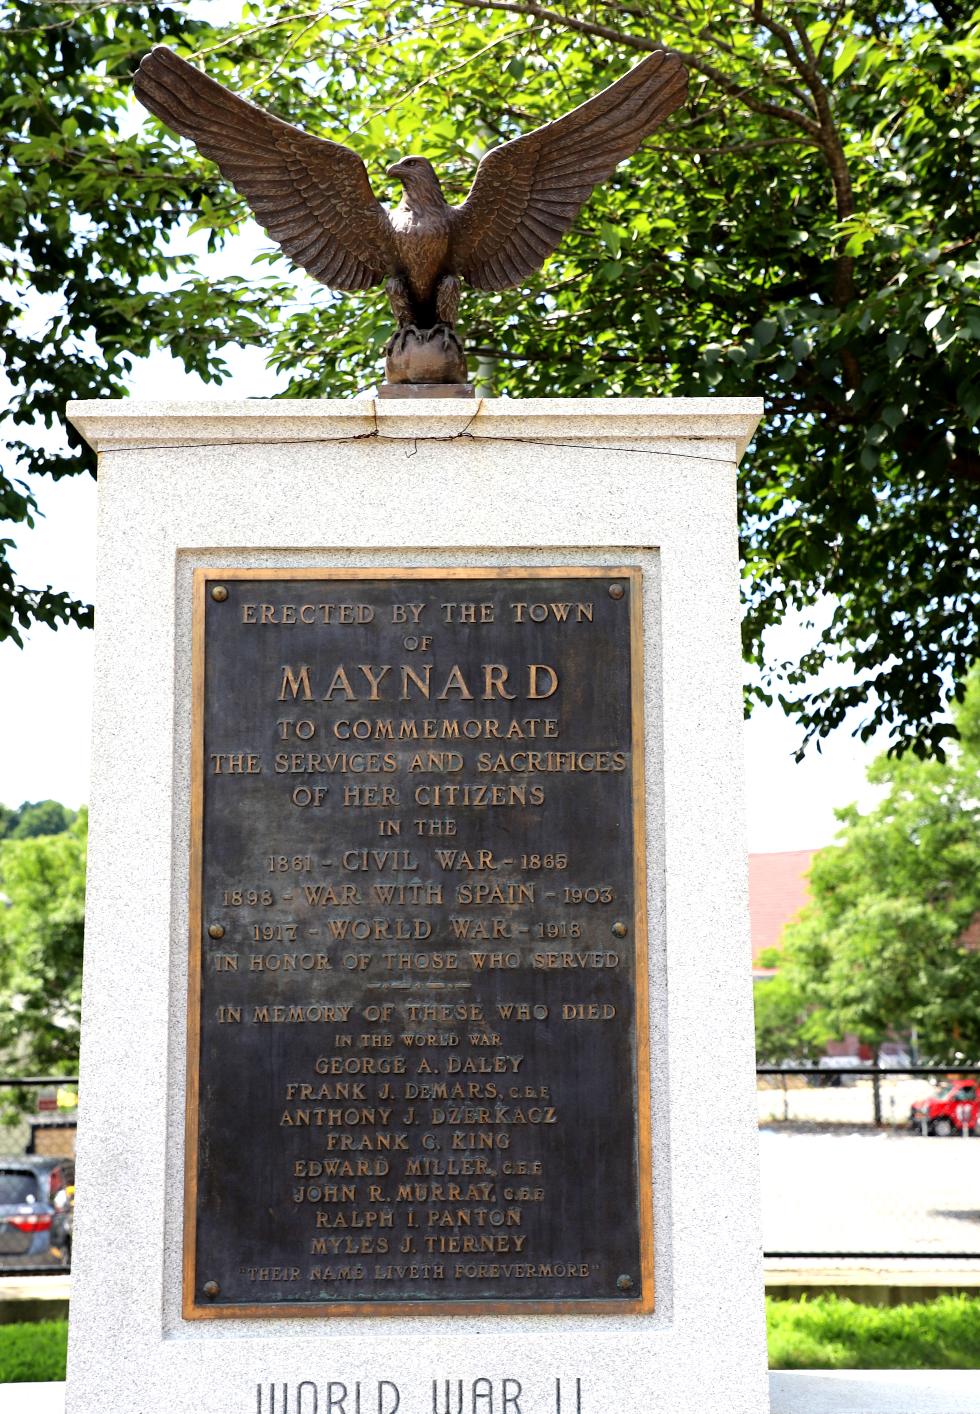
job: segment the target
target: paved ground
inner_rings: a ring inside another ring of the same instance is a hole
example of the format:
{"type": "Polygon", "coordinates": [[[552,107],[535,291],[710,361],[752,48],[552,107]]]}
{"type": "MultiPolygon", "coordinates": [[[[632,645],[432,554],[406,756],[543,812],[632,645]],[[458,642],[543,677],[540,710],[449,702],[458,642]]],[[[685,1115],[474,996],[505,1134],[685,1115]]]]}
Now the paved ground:
{"type": "Polygon", "coordinates": [[[48,1276],[24,1276],[13,1273],[7,1274],[0,1272],[0,1301],[19,1300],[47,1300],[60,1301],[69,1299],[71,1280],[70,1275],[61,1273],[48,1276]]]}
{"type": "Polygon", "coordinates": [[[833,1134],[787,1134],[764,1129],[760,1133],[763,1188],[763,1241],[766,1252],[947,1252],[980,1254],[980,1138],[923,1139],[910,1133],[876,1132],[833,1134]]]}
{"type": "Polygon", "coordinates": [[[771,1414],[980,1414],[980,1378],[977,1371],[894,1371],[773,1372],[770,1376],[771,1414]]]}
{"type": "Polygon", "coordinates": [[[0,1385],[0,1408],[4,1414],[64,1414],[65,1406],[65,1384],[20,1383],[0,1385]]]}

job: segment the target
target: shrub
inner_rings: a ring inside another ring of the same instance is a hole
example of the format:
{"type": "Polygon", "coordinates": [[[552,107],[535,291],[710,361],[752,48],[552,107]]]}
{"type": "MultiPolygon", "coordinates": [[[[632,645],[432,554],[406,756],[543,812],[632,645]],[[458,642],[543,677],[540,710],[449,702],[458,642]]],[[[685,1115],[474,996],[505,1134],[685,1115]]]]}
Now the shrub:
{"type": "Polygon", "coordinates": [[[30,1382],[61,1381],[65,1379],[67,1344],[67,1321],[46,1322],[0,1325],[0,1384],[30,1382]]]}
{"type": "Polygon", "coordinates": [[[942,1295],[928,1301],[888,1307],[868,1306],[833,1294],[797,1301],[767,1299],[770,1369],[955,1369],[980,1368],[980,1298],[962,1295],[942,1295]]]}

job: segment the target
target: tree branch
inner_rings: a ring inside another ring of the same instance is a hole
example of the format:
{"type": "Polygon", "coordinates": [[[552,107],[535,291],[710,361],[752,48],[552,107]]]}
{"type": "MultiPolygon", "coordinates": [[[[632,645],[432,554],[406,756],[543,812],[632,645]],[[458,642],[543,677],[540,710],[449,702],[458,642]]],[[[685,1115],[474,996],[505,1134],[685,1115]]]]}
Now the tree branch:
{"type": "MultiPolygon", "coordinates": [[[[785,90],[798,100],[803,105],[812,107],[812,101],[808,94],[790,79],[776,72],[762,61],[762,56],[759,56],[761,72],[767,81],[785,90]]],[[[707,28],[703,33],[710,34],[712,46],[721,50],[737,62],[739,58],[735,46],[723,39],[713,30],[707,28]]]]}
{"type": "Polygon", "coordinates": [[[643,36],[634,35],[597,22],[566,15],[537,4],[535,0],[454,0],[455,4],[471,10],[493,9],[541,19],[559,27],[620,43],[644,52],[652,52],[664,46],[643,36]]]}
{"type": "Polygon", "coordinates": [[[791,22],[801,42],[805,56],[812,68],[817,69],[817,57],[810,40],[805,21],[798,14],[794,13],[791,16],[791,22]]]}
{"type": "MultiPolygon", "coordinates": [[[[691,70],[702,75],[750,111],[796,127],[822,151],[830,171],[838,220],[843,220],[854,214],[855,206],[851,176],[840,135],[835,123],[829,94],[817,68],[809,36],[802,36],[803,52],[797,46],[790,29],[766,11],[762,0],[745,0],[755,22],[783,43],[788,61],[804,81],[812,97],[817,120],[794,109],[758,97],[743,84],[699,56],[680,50],[674,51],[691,70]]],[[[455,0],[456,5],[469,10],[491,9],[534,18],[557,27],[611,41],[642,52],[652,52],[660,47],[656,41],[595,21],[564,14],[531,0],[455,0]]],[[[838,309],[848,305],[855,297],[854,260],[845,253],[842,243],[836,260],[833,281],[833,300],[838,309]]],[[[860,374],[851,356],[845,351],[843,358],[848,383],[853,386],[860,374]]]]}
{"type": "MultiPolygon", "coordinates": [[[[654,52],[664,46],[646,37],[619,30],[607,25],[562,14],[538,4],[535,0],[453,0],[457,5],[470,10],[492,9],[537,18],[561,28],[611,41],[644,53],[654,52]]],[[[790,108],[756,98],[750,91],[715,66],[695,55],[675,48],[673,52],[690,68],[708,78],[750,110],[791,124],[808,133],[814,140],[819,141],[821,134],[820,126],[813,119],[790,108]]]]}
{"type": "Polygon", "coordinates": [[[315,20],[321,17],[321,10],[315,9],[281,15],[275,19],[261,24],[255,25],[226,37],[214,44],[194,51],[190,58],[198,60],[230,46],[239,44],[242,40],[293,22],[311,19],[315,20]]]}
{"type": "MultiPolygon", "coordinates": [[[[814,146],[808,137],[801,135],[768,138],[734,143],[726,145],[709,147],[688,147],[684,149],[684,155],[692,154],[713,156],[744,152],[786,145],[797,145],[814,146]]],[[[662,144],[650,143],[651,150],[670,151],[662,144]]]]}
{"type": "Polygon", "coordinates": [[[952,31],[956,29],[963,19],[966,8],[961,0],[932,0],[933,7],[945,28],[952,31]]]}
{"type": "MultiPolygon", "coordinates": [[[[819,121],[819,144],[825,155],[834,188],[837,219],[844,220],[854,214],[855,206],[850,172],[840,135],[835,122],[829,93],[819,73],[804,22],[796,15],[792,22],[804,46],[804,54],[797,48],[789,29],[765,11],[762,0],[751,0],[753,17],[758,24],[782,42],[789,60],[806,84],[811,94],[819,121]]],[[[853,258],[845,254],[842,242],[836,262],[833,289],[834,303],[840,308],[850,303],[855,295],[853,258]]],[[[848,369],[848,378],[853,384],[857,369],[848,369]]]]}
{"type": "Polygon", "coordinates": [[[836,34],[840,22],[845,12],[845,5],[839,4],[826,32],[823,38],[816,56],[816,61],[819,65],[836,34]]]}
{"type": "Polygon", "coordinates": [[[497,36],[482,48],[454,63],[426,77],[383,107],[372,112],[350,131],[352,136],[361,131],[377,118],[387,113],[424,88],[440,82],[448,75],[467,66],[497,45],[520,34],[535,34],[542,28],[538,26],[531,29],[509,30],[497,36]]]}
{"type": "Polygon", "coordinates": [[[754,22],[767,30],[775,37],[782,41],[788,61],[804,77],[807,67],[797,48],[790,32],[786,27],[765,12],[759,0],[742,0],[743,6],[751,10],[754,22]]]}

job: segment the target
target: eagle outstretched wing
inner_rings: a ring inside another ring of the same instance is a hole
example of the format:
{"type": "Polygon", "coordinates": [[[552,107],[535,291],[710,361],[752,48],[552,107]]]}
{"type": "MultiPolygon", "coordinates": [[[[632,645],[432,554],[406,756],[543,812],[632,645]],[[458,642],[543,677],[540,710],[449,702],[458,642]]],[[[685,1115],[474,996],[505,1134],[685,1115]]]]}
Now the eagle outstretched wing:
{"type": "Polygon", "coordinates": [[[451,258],[454,270],[476,289],[497,290],[509,288],[538,268],[555,248],[595,186],[606,179],[687,96],[687,71],[680,58],[666,51],[657,49],[619,80],[566,115],[484,154],[465,204],[453,210],[451,258]]]}
{"type": "Polygon", "coordinates": [[[142,60],[134,80],[135,93],[144,105],[177,132],[192,139],[202,154],[213,161],[246,199],[264,229],[293,261],[324,284],[346,291],[366,289],[381,282],[390,269],[391,230],[387,213],[374,196],[363,161],[351,148],[306,133],[232,93],[163,46],[156,47],[142,60]]]}

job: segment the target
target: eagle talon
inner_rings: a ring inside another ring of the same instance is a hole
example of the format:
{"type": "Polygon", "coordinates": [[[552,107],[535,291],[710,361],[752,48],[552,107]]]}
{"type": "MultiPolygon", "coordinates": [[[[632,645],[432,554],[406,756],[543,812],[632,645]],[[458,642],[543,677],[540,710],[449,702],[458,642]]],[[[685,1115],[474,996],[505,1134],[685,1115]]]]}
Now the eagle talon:
{"type": "Polygon", "coordinates": [[[391,337],[385,350],[386,356],[395,353],[403,354],[410,341],[423,339],[422,331],[414,324],[404,324],[391,337]]]}
{"type": "Polygon", "coordinates": [[[438,342],[443,352],[447,353],[460,346],[458,337],[452,327],[443,320],[424,331],[423,338],[426,343],[438,342]]]}

